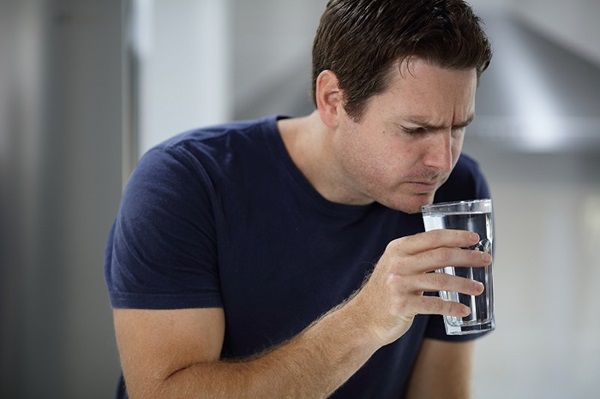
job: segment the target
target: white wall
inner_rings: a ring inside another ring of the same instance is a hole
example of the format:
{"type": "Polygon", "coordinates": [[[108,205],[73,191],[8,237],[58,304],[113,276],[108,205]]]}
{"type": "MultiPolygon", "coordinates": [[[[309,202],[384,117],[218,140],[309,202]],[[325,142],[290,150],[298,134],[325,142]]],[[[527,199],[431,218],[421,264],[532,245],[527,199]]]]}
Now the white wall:
{"type": "Polygon", "coordinates": [[[233,64],[231,63],[233,26],[229,0],[137,0],[133,2],[132,47],[133,55],[137,57],[138,75],[134,77],[139,101],[137,110],[138,124],[141,133],[137,140],[138,154],[142,154],[155,144],[175,134],[193,127],[218,123],[231,119],[233,113],[231,98],[233,64]]]}

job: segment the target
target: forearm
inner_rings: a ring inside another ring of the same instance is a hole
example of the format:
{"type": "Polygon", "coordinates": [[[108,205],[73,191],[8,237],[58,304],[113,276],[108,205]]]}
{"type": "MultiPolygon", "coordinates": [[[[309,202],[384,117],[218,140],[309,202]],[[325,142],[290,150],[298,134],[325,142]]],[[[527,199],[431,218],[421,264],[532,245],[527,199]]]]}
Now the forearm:
{"type": "MultiPolygon", "coordinates": [[[[422,296],[423,292],[447,290],[472,295],[480,295],[483,288],[479,283],[453,276],[430,272],[448,265],[481,266],[490,263],[489,255],[482,252],[461,249],[477,243],[479,237],[471,233],[455,230],[437,230],[414,236],[403,237],[390,243],[367,282],[349,301],[327,314],[290,341],[261,355],[245,361],[231,362],[219,361],[225,330],[225,314],[222,309],[138,310],[118,309],[114,311],[118,345],[126,383],[131,398],[164,398],[199,397],[217,398],[246,397],[301,397],[312,398],[327,397],[360,368],[377,349],[398,339],[408,330],[417,314],[438,314],[465,317],[469,310],[464,305],[434,297],[422,296]]],[[[418,386],[438,379],[420,378],[416,371],[413,380],[415,392],[420,392],[418,386]]],[[[438,350],[422,351],[420,358],[428,352],[427,358],[439,361],[438,350]]],[[[421,369],[429,370],[430,361],[423,361],[421,369]]]]}
{"type": "MultiPolygon", "coordinates": [[[[342,307],[326,315],[290,341],[249,360],[196,363],[174,373],[167,378],[152,392],[139,392],[138,396],[130,394],[132,398],[141,397],[179,398],[185,397],[220,398],[245,397],[256,398],[290,397],[297,398],[324,398],[330,395],[364,364],[379,346],[379,345],[360,324],[350,309],[342,307]]],[[[148,387],[156,384],[141,384],[148,387]]]]}
{"type": "Polygon", "coordinates": [[[425,339],[423,343],[412,374],[406,397],[412,399],[419,399],[423,398],[432,399],[438,398],[443,399],[466,399],[471,398],[471,383],[472,365],[475,343],[471,341],[467,342],[447,342],[430,339],[425,339]],[[430,383],[436,381],[435,385],[430,383]]]}

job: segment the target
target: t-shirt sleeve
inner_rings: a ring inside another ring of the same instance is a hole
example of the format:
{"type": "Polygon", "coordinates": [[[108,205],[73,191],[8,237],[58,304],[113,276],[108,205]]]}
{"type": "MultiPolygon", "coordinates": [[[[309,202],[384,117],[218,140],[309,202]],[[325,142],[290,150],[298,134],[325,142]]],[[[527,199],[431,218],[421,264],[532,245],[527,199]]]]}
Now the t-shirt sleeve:
{"type": "MultiPolygon", "coordinates": [[[[435,202],[442,202],[475,199],[482,199],[491,198],[490,190],[486,180],[476,161],[464,154],[446,183],[437,191],[435,202]]],[[[487,334],[487,332],[464,335],[447,335],[445,331],[443,319],[442,315],[432,315],[429,318],[425,333],[426,337],[440,340],[460,342],[475,339],[487,334]]]]}
{"type": "Polygon", "coordinates": [[[144,155],[133,172],[124,192],[119,212],[109,235],[105,256],[105,277],[108,287],[111,304],[114,308],[167,309],[206,307],[222,307],[222,302],[219,287],[213,192],[210,178],[198,160],[180,147],[158,147],[144,155]]]}

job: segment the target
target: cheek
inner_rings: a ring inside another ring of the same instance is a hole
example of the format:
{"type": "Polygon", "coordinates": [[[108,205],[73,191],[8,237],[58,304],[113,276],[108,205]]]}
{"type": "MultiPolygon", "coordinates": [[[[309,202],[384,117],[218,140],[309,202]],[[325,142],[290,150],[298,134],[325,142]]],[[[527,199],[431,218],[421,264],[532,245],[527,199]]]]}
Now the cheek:
{"type": "Polygon", "coordinates": [[[347,130],[345,134],[339,137],[338,148],[342,150],[343,158],[355,165],[362,165],[362,167],[367,167],[378,160],[381,156],[380,149],[378,142],[378,135],[374,134],[369,126],[359,126],[353,123],[347,130]]]}
{"type": "Polygon", "coordinates": [[[378,184],[382,184],[387,178],[391,171],[397,168],[398,162],[397,156],[390,148],[379,141],[368,137],[363,136],[362,140],[358,138],[353,138],[344,146],[343,163],[345,171],[352,176],[363,185],[378,184]]]}
{"type": "Polygon", "coordinates": [[[372,154],[371,159],[365,162],[370,162],[370,165],[364,165],[363,173],[368,179],[367,183],[375,186],[390,187],[395,186],[409,175],[415,174],[419,164],[419,149],[403,146],[399,146],[397,142],[388,142],[379,147],[377,153],[372,154]]]}
{"type": "Polygon", "coordinates": [[[452,152],[453,161],[453,165],[456,165],[457,162],[462,150],[464,139],[464,135],[459,138],[458,138],[453,142],[451,150],[452,152]]]}
{"type": "Polygon", "coordinates": [[[338,149],[341,149],[341,162],[346,171],[362,181],[362,184],[387,184],[392,183],[398,179],[400,173],[404,173],[413,158],[418,157],[419,149],[399,137],[393,132],[386,131],[380,126],[365,124],[359,127],[355,125],[349,126],[344,136],[339,138],[344,142],[337,142],[338,149]]]}

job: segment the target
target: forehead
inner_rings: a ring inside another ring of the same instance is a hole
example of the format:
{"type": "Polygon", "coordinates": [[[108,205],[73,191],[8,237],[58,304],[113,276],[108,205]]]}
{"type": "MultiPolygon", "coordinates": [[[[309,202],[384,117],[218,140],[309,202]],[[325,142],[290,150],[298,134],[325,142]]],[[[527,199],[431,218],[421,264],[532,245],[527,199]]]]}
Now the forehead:
{"type": "Polygon", "coordinates": [[[379,109],[403,114],[412,113],[427,115],[432,114],[438,118],[448,118],[450,113],[453,118],[470,118],[474,112],[477,81],[477,74],[475,68],[465,70],[445,68],[432,64],[420,59],[415,58],[396,63],[389,73],[387,89],[382,93],[374,97],[373,101],[379,109]]]}
{"type": "Polygon", "coordinates": [[[477,85],[477,72],[475,68],[464,69],[446,68],[419,58],[412,57],[399,62],[394,63],[390,69],[388,74],[389,84],[388,89],[403,87],[430,89],[436,88],[452,92],[460,92],[464,90],[471,92],[477,85]]]}

